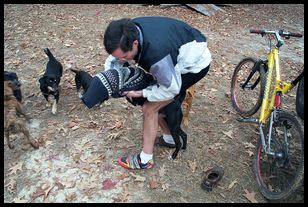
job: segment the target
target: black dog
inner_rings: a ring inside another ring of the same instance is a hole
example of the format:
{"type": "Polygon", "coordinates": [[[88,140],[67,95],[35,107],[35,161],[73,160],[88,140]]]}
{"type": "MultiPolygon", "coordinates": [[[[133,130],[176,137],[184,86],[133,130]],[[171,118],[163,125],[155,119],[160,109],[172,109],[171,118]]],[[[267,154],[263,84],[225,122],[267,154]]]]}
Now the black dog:
{"type": "Polygon", "coordinates": [[[86,71],[73,69],[71,68],[70,70],[75,73],[75,82],[78,96],[80,99],[85,92],[86,92],[90,85],[92,78],[92,76],[87,72],[86,71]],[[83,89],[83,93],[81,93],[80,89],[82,88],[83,89]]]}
{"type": "Polygon", "coordinates": [[[13,90],[13,94],[20,103],[21,103],[22,99],[22,94],[20,89],[21,83],[19,82],[17,74],[14,72],[12,72],[4,71],[4,81],[10,80],[10,82],[11,80],[13,84],[12,86],[13,90]]]}
{"type": "Polygon", "coordinates": [[[182,130],[181,125],[183,117],[182,109],[181,106],[183,101],[184,101],[186,93],[182,93],[184,94],[180,94],[174,98],[174,100],[158,112],[161,114],[164,114],[165,116],[164,118],[168,126],[175,143],[176,147],[175,151],[173,153],[169,158],[169,159],[174,160],[177,156],[180,149],[186,149],[187,141],[187,134],[182,130]],[[182,139],[182,144],[180,139],[180,138],[182,139]]]}
{"type": "Polygon", "coordinates": [[[63,68],[61,63],[57,60],[56,59],[49,50],[48,48],[45,48],[44,51],[47,55],[49,58],[44,75],[39,80],[40,85],[40,89],[43,95],[49,104],[48,95],[53,95],[55,99],[52,108],[52,112],[54,115],[57,111],[57,106],[59,99],[59,84],[61,79],[63,68]]]}

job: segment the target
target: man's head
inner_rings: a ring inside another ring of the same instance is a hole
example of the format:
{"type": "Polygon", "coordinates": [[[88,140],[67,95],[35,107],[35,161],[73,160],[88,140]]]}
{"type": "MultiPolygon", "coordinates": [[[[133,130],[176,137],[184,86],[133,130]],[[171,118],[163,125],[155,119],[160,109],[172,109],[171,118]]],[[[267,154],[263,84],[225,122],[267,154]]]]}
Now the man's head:
{"type": "Polygon", "coordinates": [[[131,20],[132,19],[125,18],[124,19],[116,20],[111,22],[108,26],[105,32],[104,37],[104,45],[106,50],[108,54],[110,54],[119,59],[124,61],[129,60],[131,60],[137,55],[138,51],[138,30],[135,25],[131,20]]]}

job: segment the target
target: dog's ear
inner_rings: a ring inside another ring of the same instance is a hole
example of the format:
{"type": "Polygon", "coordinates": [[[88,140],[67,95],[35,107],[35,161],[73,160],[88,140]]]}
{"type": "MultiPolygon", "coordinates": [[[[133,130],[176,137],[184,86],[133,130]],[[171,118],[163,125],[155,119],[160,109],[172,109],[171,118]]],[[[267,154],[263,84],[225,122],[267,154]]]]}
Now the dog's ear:
{"type": "Polygon", "coordinates": [[[6,81],[8,87],[13,88],[13,84],[12,81],[6,81]]]}
{"type": "Polygon", "coordinates": [[[39,81],[40,84],[44,84],[46,80],[45,77],[46,76],[44,76],[40,78],[39,81]]]}
{"type": "Polygon", "coordinates": [[[14,72],[12,72],[12,75],[13,79],[19,80],[18,79],[18,77],[16,73],[14,72]]]}

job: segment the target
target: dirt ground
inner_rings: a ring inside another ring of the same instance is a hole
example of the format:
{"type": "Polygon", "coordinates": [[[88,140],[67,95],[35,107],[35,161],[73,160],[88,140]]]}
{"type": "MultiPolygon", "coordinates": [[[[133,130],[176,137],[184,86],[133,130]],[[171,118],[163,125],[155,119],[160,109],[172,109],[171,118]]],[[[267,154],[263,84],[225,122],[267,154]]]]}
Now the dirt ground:
{"type": "MultiPolygon", "coordinates": [[[[257,126],[236,122],[238,116],[231,105],[230,94],[231,77],[236,64],[243,58],[248,56],[261,57],[266,51],[266,43],[263,37],[248,33],[250,28],[285,29],[294,32],[304,33],[304,5],[242,5],[220,8],[224,9],[213,16],[205,16],[183,6],[123,5],[4,5],[4,69],[16,72],[22,84],[23,102],[25,109],[33,118],[29,127],[32,138],[39,142],[40,148],[35,150],[24,140],[22,134],[11,136],[15,148],[11,151],[4,140],[4,203],[19,202],[72,202],[77,203],[92,202],[168,202],[224,203],[228,202],[243,203],[255,202],[265,203],[269,202],[258,191],[252,164],[253,160],[254,146],[258,137],[257,126]],[[117,157],[141,151],[142,145],[142,115],[140,107],[134,107],[123,99],[110,99],[100,108],[87,109],[79,99],[76,92],[73,73],[67,69],[75,64],[93,75],[103,70],[103,65],[107,55],[103,46],[103,32],[110,21],[124,17],[155,16],[174,17],[187,22],[202,31],[207,37],[213,60],[208,75],[197,84],[197,91],[190,114],[189,126],[185,130],[188,134],[188,146],[186,151],[181,150],[178,157],[174,162],[167,159],[172,150],[157,146],[154,150],[155,167],[149,170],[140,171],[124,169],[117,164],[117,157]],[[42,50],[47,46],[64,66],[64,71],[61,81],[60,99],[57,114],[53,115],[39,89],[38,80],[43,73],[48,59],[42,50]],[[201,189],[200,185],[205,171],[216,164],[224,167],[225,173],[218,186],[210,193],[201,189]]],[[[304,39],[290,38],[281,49],[282,78],[289,81],[297,76],[304,67],[304,39]]],[[[283,99],[285,108],[295,114],[295,89],[283,99]]],[[[297,194],[288,199],[289,202],[304,202],[304,186],[297,194]]]]}

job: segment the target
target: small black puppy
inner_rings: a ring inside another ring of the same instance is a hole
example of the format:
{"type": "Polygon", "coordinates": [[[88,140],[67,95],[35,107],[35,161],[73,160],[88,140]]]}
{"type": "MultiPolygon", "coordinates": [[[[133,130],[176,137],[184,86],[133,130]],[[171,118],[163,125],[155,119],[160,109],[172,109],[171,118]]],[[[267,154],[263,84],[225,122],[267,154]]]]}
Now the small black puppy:
{"type": "Polygon", "coordinates": [[[22,99],[22,94],[20,89],[21,83],[19,82],[17,74],[14,72],[12,72],[4,71],[4,81],[8,81],[8,80],[12,81],[13,85],[12,85],[13,90],[13,94],[20,103],[21,103],[22,99]]]}
{"type": "Polygon", "coordinates": [[[71,68],[70,70],[75,73],[75,82],[78,96],[80,99],[85,92],[86,92],[90,85],[92,78],[92,76],[87,72],[86,71],[73,69],[71,68]],[[83,93],[81,93],[80,89],[82,88],[83,89],[83,93]]]}
{"type": "Polygon", "coordinates": [[[57,111],[57,106],[59,99],[59,85],[61,78],[63,70],[63,66],[62,65],[53,55],[48,48],[45,48],[44,51],[47,55],[49,58],[44,75],[39,80],[40,85],[40,89],[43,95],[49,104],[48,95],[53,95],[55,100],[54,101],[52,108],[52,112],[54,115],[57,111]]]}

